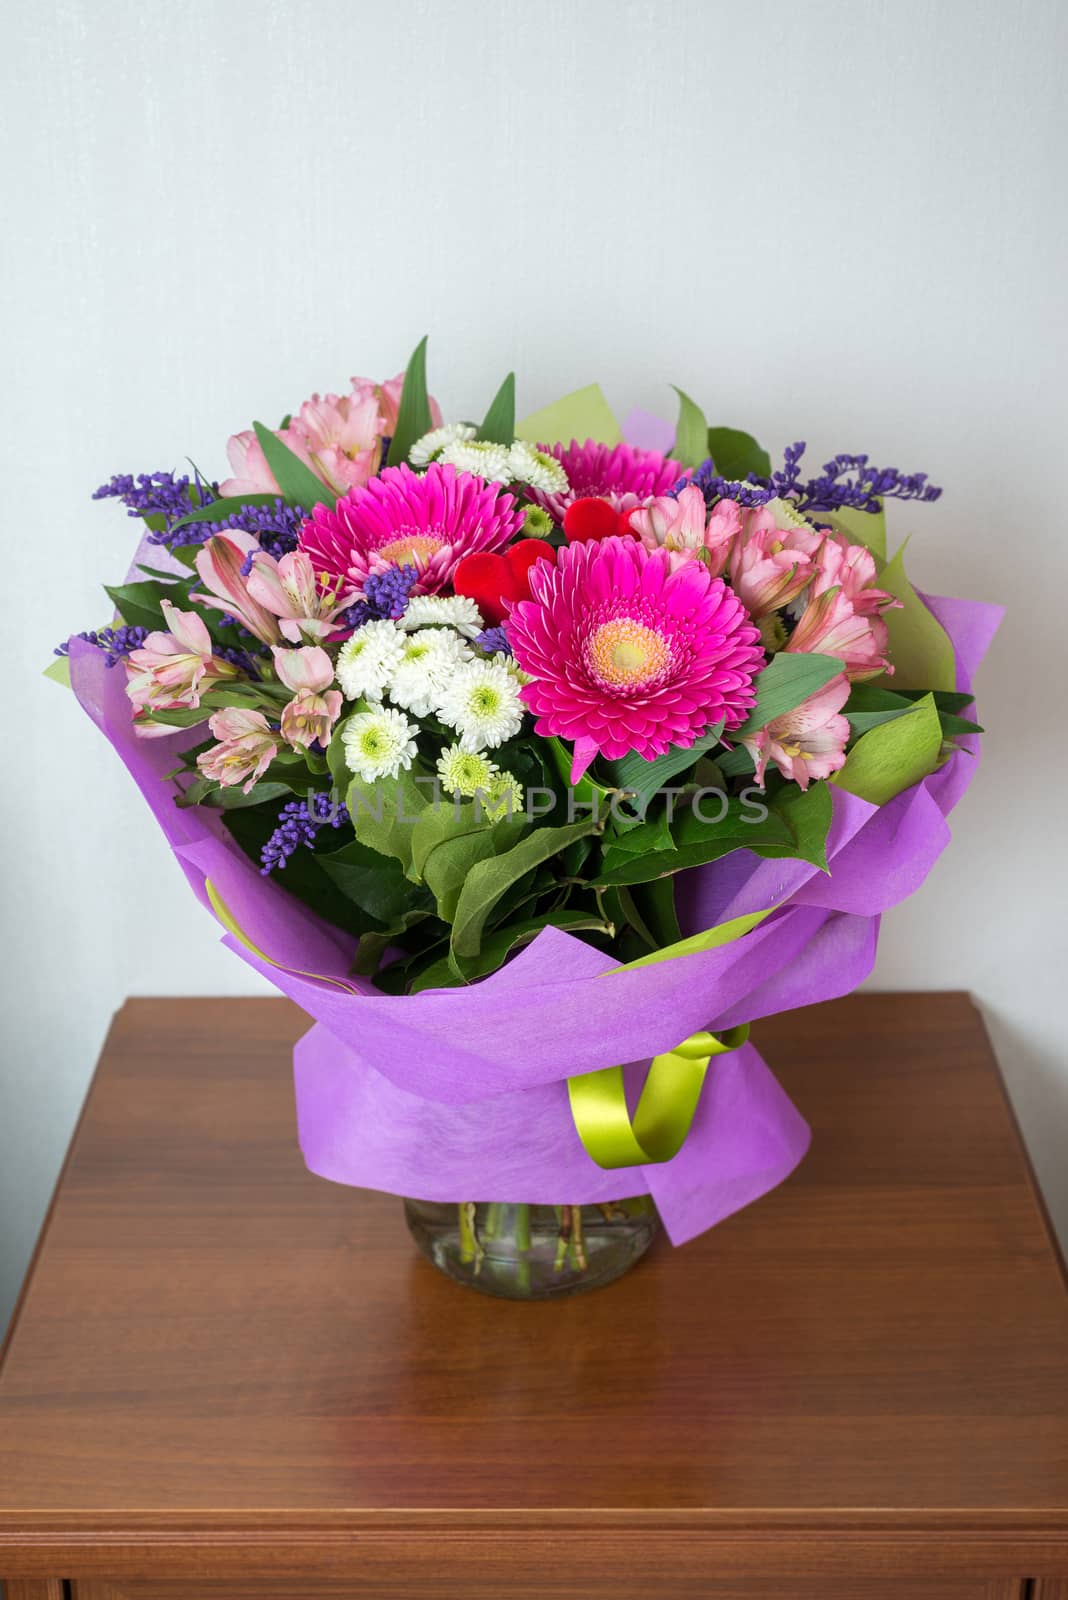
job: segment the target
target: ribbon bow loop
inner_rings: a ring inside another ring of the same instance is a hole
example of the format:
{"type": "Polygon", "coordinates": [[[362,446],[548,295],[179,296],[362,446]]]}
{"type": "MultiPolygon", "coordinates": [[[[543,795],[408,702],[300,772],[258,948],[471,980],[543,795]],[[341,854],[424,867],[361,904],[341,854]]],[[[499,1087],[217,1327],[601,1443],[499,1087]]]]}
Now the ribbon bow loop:
{"type": "Polygon", "coordinates": [[[575,1076],[568,1080],[569,1101],[575,1126],[586,1152],[597,1165],[609,1169],[664,1163],[679,1152],[690,1130],[712,1057],[738,1048],[748,1039],[749,1025],[744,1024],[718,1035],[704,1030],[691,1035],[672,1050],[653,1058],[632,1122],[626,1099],[623,1070],[619,1065],[575,1076]]]}

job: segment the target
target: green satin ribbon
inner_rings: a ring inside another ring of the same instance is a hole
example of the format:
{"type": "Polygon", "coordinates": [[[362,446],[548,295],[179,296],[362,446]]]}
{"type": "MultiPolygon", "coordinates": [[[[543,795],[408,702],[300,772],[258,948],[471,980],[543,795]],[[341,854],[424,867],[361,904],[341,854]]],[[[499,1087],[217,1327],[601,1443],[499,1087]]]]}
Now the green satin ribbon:
{"type": "Polygon", "coordinates": [[[696,1031],[673,1050],[653,1058],[632,1122],[627,1104],[622,1066],[610,1067],[569,1078],[568,1087],[571,1110],[577,1131],[588,1154],[602,1168],[611,1169],[666,1162],[678,1153],[690,1130],[712,1057],[738,1048],[748,1039],[749,1025],[745,1023],[720,1035],[696,1031]]]}

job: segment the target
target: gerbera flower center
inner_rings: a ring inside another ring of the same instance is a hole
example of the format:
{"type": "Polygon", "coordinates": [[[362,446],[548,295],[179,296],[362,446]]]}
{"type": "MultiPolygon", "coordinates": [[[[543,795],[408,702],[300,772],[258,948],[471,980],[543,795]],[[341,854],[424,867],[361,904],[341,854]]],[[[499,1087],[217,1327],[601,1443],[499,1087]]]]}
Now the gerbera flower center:
{"type": "Polygon", "coordinates": [[[378,547],[377,554],[386,561],[400,565],[414,565],[421,570],[426,566],[430,559],[445,546],[446,540],[430,534],[413,532],[404,532],[378,547]]]}
{"type": "Polygon", "coordinates": [[[630,617],[620,617],[601,624],[591,635],[585,646],[586,664],[594,679],[603,687],[611,689],[632,689],[646,686],[658,680],[671,667],[672,653],[670,644],[660,632],[630,617]]]}

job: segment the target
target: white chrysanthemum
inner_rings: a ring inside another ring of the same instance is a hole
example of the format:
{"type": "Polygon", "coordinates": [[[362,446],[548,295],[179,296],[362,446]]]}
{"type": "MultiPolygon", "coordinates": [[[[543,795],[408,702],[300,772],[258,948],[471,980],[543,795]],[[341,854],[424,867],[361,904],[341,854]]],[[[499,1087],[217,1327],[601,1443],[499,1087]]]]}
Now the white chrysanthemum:
{"type": "Polygon", "coordinates": [[[565,470],[555,456],[521,440],[516,440],[509,450],[509,467],[512,480],[526,484],[537,490],[551,494],[567,492],[570,486],[565,470]]]}
{"type": "Polygon", "coordinates": [[[458,441],[474,439],[478,430],[470,423],[454,422],[432,430],[424,435],[413,444],[409,452],[409,463],[416,468],[426,467],[449,445],[458,441]]]}
{"type": "Polygon", "coordinates": [[[486,816],[495,821],[522,814],[525,804],[525,792],[518,780],[510,773],[502,771],[496,774],[489,784],[482,789],[476,797],[486,816]]]}
{"type": "Polygon", "coordinates": [[[461,667],[454,675],[439,710],[440,719],[458,732],[461,750],[474,751],[497,747],[520,730],[524,708],[519,698],[519,686],[512,672],[495,660],[475,660],[461,667]]]}
{"type": "Polygon", "coordinates": [[[471,797],[479,790],[488,792],[495,779],[500,775],[497,766],[485,755],[477,752],[465,751],[455,743],[444,750],[437,763],[437,773],[443,787],[448,794],[461,797],[471,797]]]}
{"type": "Polygon", "coordinates": [[[428,628],[410,635],[404,642],[401,661],[392,674],[387,690],[390,700],[417,716],[426,716],[437,712],[443,697],[458,669],[473,657],[471,649],[455,630],[443,628],[428,628]]]}
{"type": "Polygon", "coordinates": [[[385,777],[396,778],[400,770],[409,768],[417,752],[415,737],[417,728],[398,710],[380,707],[374,710],[354,713],[342,726],[342,739],[347,767],[365,782],[372,782],[385,777]]]}
{"type": "Polygon", "coordinates": [[[354,700],[364,697],[373,701],[381,701],[386,686],[402,657],[405,637],[391,620],[375,620],[362,625],[342,647],[338,657],[335,675],[347,700],[354,700]]]}
{"type": "Polygon", "coordinates": [[[509,483],[513,477],[510,464],[510,453],[507,446],[487,441],[459,440],[449,445],[440,453],[438,460],[443,464],[451,464],[459,471],[476,475],[488,482],[509,483]]]}
{"type": "Polygon", "coordinates": [[[447,626],[455,629],[466,638],[474,638],[484,630],[485,624],[474,600],[464,596],[413,595],[409,600],[406,611],[399,625],[408,632],[428,626],[447,626]]]}

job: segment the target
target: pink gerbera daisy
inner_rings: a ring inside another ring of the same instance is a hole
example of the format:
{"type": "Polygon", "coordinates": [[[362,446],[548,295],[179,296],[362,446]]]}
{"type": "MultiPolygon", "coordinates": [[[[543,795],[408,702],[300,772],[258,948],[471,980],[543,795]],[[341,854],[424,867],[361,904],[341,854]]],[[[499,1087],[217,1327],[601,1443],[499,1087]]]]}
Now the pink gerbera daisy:
{"type": "Polygon", "coordinates": [[[367,576],[398,566],[416,566],[418,577],[413,593],[436,593],[445,588],[461,558],[476,552],[495,552],[503,548],[521,527],[524,517],[510,494],[501,494],[499,486],[445,464],[432,463],[426,473],[418,476],[406,466],[392,467],[340,499],[334,508],[319,503],[299,534],[299,547],[310,555],[317,570],[344,580],[360,596],[367,576]]]}
{"type": "Polygon", "coordinates": [[[518,665],[533,678],[520,695],[537,718],[536,731],[574,741],[573,784],[599,752],[615,760],[634,750],[649,760],[673,746],[689,747],[710,726],[723,719],[728,729],[740,725],[756,699],[753,678],[765,662],[758,631],[734,592],[696,560],[672,568],[671,552],[661,548],[651,553],[635,540],[614,537],[598,542],[577,543],[560,551],[557,564],[537,563],[530,572],[531,599],[512,606],[505,629],[518,665]]]}
{"type": "Polygon", "coordinates": [[[574,439],[568,444],[538,445],[539,449],[553,455],[563,466],[570,487],[566,492],[552,493],[530,489],[530,497],[540,503],[560,524],[569,505],[576,499],[599,497],[608,500],[617,512],[645,503],[650,497],[666,495],[679,479],[690,474],[681,463],[654,451],[639,449],[625,443],[613,447],[588,439],[583,444],[574,439]]]}

